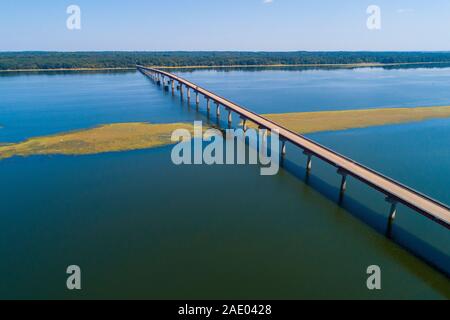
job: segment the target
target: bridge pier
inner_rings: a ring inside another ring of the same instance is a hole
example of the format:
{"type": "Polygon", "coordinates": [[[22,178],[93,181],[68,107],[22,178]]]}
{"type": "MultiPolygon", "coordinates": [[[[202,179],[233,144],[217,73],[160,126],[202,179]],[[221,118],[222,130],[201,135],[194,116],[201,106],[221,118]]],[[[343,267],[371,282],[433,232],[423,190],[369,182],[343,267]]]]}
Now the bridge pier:
{"type": "Polygon", "coordinates": [[[259,125],[258,128],[261,132],[262,129],[263,135],[262,133],[262,138],[265,139],[267,138],[267,129],[263,126],[259,125]]]}
{"type": "Polygon", "coordinates": [[[204,97],[206,98],[206,103],[207,113],[209,116],[210,112],[210,101],[209,97],[204,97]]]}
{"type": "Polygon", "coordinates": [[[247,123],[246,125],[247,119],[245,117],[241,117],[242,121],[242,127],[244,132],[248,131],[247,130],[247,123]]]}
{"type": "Polygon", "coordinates": [[[190,87],[187,87],[187,99],[189,103],[190,100],[190,87]]]}
{"type": "Polygon", "coordinates": [[[175,82],[172,78],[171,81],[171,85],[172,95],[174,95],[175,91],[175,82]]]}
{"type": "Polygon", "coordinates": [[[196,91],[196,103],[198,107],[200,101],[199,100],[199,93],[200,92],[196,91]]]}
{"type": "Polygon", "coordinates": [[[341,180],[339,198],[339,204],[341,204],[343,200],[347,185],[347,172],[339,168],[336,172],[342,176],[341,180]]]}
{"type": "Polygon", "coordinates": [[[286,140],[282,139],[281,150],[281,157],[284,161],[284,159],[286,155],[286,140]]]}
{"type": "Polygon", "coordinates": [[[393,223],[396,217],[397,209],[397,205],[398,201],[394,198],[390,196],[388,196],[387,198],[386,196],[386,201],[391,204],[390,209],[387,226],[386,235],[388,238],[392,238],[392,229],[393,223]]]}
{"type": "Polygon", "coordinates": [[[220,104],[217,102],[215,102],[216,106],[216,114],[217,118],[220,118],[220,104]]]}
{"type": "Polygon", "coordinates": [[[308,151],[304,150],[303,153],[304,154],[307,156],[306,169],[306,176],[309,177],[312,167],[312,153],[308,151]]]}
{"type": "Polygon", "coordinates": [[[228,109],[228,125],[230,126],[232,122],[232,113],[231,109],[228,109]]]}
{"type": "Polygon", "coordinates": [[[179,86],[180,90],[181,99],[183,99],[183,86],[181,82],[179,82],[179,86]]]}

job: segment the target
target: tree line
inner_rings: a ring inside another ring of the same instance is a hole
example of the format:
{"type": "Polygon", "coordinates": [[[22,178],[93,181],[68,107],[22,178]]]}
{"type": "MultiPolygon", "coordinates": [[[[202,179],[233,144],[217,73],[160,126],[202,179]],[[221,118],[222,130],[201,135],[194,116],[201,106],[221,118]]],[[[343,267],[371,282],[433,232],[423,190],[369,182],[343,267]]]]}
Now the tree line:
{"type": "Polygon", "coordinates": [[[350,64],[373,63],[387,64],[400,63],[425,63],[450,62],[450,52],[309,52],[305,51],[291,52],[193,52],[174,51],[170,52],[124,52],[0,52],[0,70],[37,69],[84,68],[131,68],[138,64],[150,66],[212,66],[241,65],[285,65],[312,64],[316,65],[325,64],[350,64]]]}

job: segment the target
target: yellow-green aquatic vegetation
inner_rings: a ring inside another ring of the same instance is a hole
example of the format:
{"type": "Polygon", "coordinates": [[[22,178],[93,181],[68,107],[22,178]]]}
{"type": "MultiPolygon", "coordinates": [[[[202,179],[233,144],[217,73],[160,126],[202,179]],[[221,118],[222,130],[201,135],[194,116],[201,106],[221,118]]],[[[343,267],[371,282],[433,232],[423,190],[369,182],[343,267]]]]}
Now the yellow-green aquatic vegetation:
{"type": "Polygon", "coordinates": [[[117,123],[113,124],[102,125],[94,128],[47,136],[37,137],[19,143],[0,146],[0,158],[6,158],[14,156],[44,155],[53,154],[76,155],[142,149],[166,145],[171,143],[171,133],[178,128],[183,128],[193,132],[193,124],[185,123],[155,124],[145,123],[117,123]]]}
{"type": "Polygon", "coordinates": [[[268,114],[263,116],[293,131],[300,133],[309,133],[323,131],[333,131],[354,128],[360,128],[381,125],[402,123],[420,121],[429,119],[450,117],[450,106],[442,107],[428,107],[406,108],[387,108],[354,110],[332,111],[308,112],[302,112],[279,114],[268,114]]]}
{"type": "MultiPolygon", "coordinates": [[[[177,129],[187,129],[192,133],[194,128],[192,123],[179,123],[157,124],[138,122],[134,123],[118,123],[103,125],[94,128],[46,136],[32,138],[22,142],[10,144],[0,144],[0,159],[16,156],[45,155],[53,154],[78,155],[144,149],[171,144],[171,133],[177,129]]],[[[450,117],[450,106],[440,107],[375,109],[313,112],[306,112],[263,115],[269,119],[298,133],[308,133],[322,131],[328,131],[367,127],[371,126],[419,121],[436,118],[445,118],[450,117]]]]}

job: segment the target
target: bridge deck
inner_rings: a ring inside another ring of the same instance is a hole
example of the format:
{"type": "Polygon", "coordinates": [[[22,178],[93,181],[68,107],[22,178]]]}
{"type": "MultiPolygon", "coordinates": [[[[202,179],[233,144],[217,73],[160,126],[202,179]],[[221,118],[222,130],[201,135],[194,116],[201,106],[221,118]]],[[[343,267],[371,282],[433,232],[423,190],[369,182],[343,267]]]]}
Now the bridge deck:
{"type": "Polygon", "coordinates": [[[242,116],[242,117],[270,130],[277,130],[281,138],[286,140],[296,145],[317,157],[329,163],[357,179],[366,183],[395,200],[411,208],[450,229],[450,208],[444,204],[437,201],[369,168],[331,150],[315,142],[255,113],[232,102],[189,81],[168,72],[157,69],[136,66],[142,71],[147,71],[160,74],[184,85],[194,90],[242,116]]]}

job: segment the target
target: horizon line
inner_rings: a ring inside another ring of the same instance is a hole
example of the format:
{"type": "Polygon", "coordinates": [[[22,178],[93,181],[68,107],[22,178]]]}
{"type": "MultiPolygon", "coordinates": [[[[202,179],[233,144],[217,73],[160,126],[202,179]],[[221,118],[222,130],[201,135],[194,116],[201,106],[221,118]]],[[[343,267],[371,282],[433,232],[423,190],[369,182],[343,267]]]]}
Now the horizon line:
{"type": "Polygon", "coordinates": [[[107,52],[140,53],[165,53],[169,52],[174,53],[196,53],[200,52],[209,53],[249,53],[450,53],[450,50],[286,50],[275,51],[267,50],[0,50],[0,53],[102,53],[107,52]]]}

